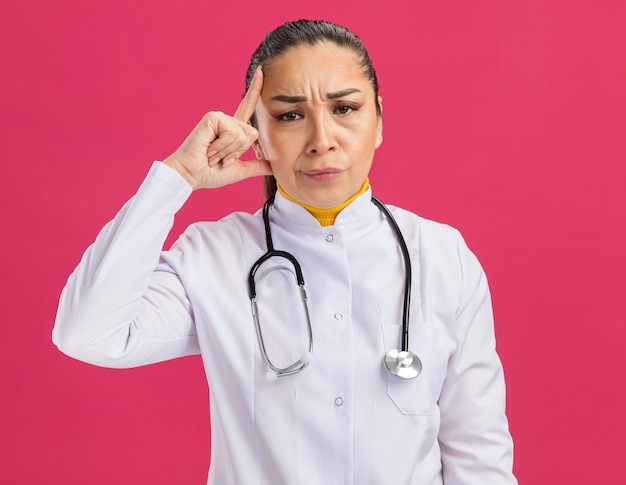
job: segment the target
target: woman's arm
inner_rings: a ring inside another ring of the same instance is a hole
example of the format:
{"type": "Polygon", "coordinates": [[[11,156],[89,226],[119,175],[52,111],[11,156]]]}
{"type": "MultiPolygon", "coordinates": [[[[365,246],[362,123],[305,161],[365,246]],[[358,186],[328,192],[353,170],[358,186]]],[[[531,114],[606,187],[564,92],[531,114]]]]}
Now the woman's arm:
{"type": "Polygon", "coordinates": [[[239,157],[256,141],[258,134],[247,122],[254,111],[262,87],[262,74],[259,70],[233,118],[217,111],[208,113],[176,151],[162,163],[155,164],[137,193],[101,232],[94,243],[87,251],[62,292],[52,339],[63,352],[78,359],[108,367],[127,367],[151,363],[198,352],[192,310],[183,284],[172,267],[158,260],[164,242],[173,223],[174,215],[195,188],[217,188],[254,176],[271,174],[269,163],[264,160],[240,161],[239,157]]]}
{"type": "Polygon", "coordinates": [[[54,343],[65,353],[80,360],[107,367],[130,367],[197,353],[193,320],[185,290],[177,275],[163,265],[157,270],[161,249],[173,222],[174,215],[191,193],[191,188],[180,176],[162,164],[155,163],[137,193],[103,229],[92,246],[87,249],[80,263],[69,279],[61,295],[53,336],[54,343]]]}
{"type": "Polygon", "coordinates": [[[478,261],[465,244],[463,240],[459,239],[458,252],[463,281],[463,288],[456,319],[457,347],[449,362],[447,376],[440,396],[441,424],[439,438],[442,456],[445,485],[482,485],[486,484],[513,485],[517,483],[512,473],[513,446],[505,413],[505,386],[502,365],[496,352],[491,299],[486,277],[478,261]]]}

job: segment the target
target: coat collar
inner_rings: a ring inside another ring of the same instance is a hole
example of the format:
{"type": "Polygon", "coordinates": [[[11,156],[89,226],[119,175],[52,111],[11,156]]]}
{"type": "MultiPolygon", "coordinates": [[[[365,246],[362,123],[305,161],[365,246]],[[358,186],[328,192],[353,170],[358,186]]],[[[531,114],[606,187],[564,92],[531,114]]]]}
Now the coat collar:
{"type": "Polygon", "coordinates": [[[322,227],[312,214],[299,204],[289,201],[279,193],[276,194],[274,203],[270,211],[270,221],[285,228],[306,233],[314,233],[340,231],[348,230],[359,232],[369,227],[374,223],[381,220],[382,214],[371,201],[372,192],[371,185],[367,190],[339,213],[333,225],[322,227]]]}

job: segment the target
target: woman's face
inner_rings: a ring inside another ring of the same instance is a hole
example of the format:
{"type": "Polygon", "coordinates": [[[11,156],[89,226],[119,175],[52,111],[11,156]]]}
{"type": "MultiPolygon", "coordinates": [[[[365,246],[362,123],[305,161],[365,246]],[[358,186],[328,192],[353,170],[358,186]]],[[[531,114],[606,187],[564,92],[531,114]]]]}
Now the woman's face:
{"type": "Polygon", "coordinates": [[[328,42],[322,42],[313,46],[305,45],[290,49],[264,68],[262,93],[256,108],[259,136],[255,149],[258,158],[264,158],[269,161],[278,184],[292,197],[303,203],[320,208],[332,208],[358,192],[369,172],[375,151],[382,141],[382,119],[377,115],[372,85],[363,73],[359,60],[353,52],[328,42]]]}

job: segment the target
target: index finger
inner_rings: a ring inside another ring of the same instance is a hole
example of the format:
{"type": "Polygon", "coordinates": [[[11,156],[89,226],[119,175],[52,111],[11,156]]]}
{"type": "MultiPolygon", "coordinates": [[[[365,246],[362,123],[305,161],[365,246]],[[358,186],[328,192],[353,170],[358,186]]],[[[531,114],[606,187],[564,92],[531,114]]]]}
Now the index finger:
{"type": "Polygon", "coordinates": [[[248,91],[243,98],[233,117],[245,123],[249,121],[253,114],[256,108],[256,105],[260,96],[263,83],[263,72],[259,66],[255,72],[248,91]]]}

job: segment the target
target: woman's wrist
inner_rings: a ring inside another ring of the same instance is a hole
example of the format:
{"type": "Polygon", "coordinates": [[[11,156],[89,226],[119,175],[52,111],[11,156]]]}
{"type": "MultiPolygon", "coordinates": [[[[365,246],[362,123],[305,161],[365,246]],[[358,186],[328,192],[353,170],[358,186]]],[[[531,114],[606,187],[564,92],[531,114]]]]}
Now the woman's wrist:
{"type": "Polygon", "coordinates": [[[162,161],[162,163],[178,173],[191,187],[195,191],[198,187],[198,183],[185,168],[183,164],[180,164],[173,154],[162,161]]]}

